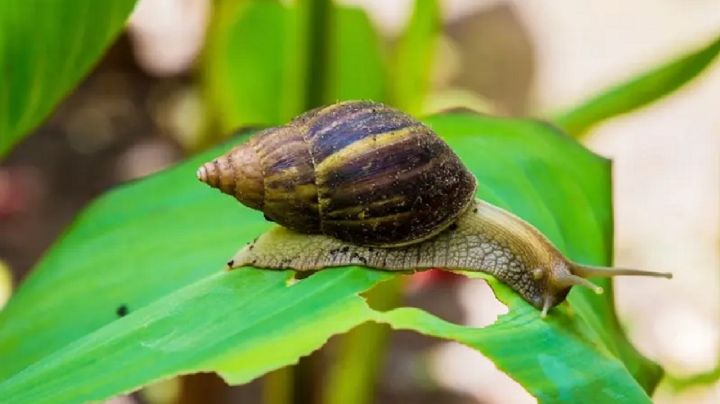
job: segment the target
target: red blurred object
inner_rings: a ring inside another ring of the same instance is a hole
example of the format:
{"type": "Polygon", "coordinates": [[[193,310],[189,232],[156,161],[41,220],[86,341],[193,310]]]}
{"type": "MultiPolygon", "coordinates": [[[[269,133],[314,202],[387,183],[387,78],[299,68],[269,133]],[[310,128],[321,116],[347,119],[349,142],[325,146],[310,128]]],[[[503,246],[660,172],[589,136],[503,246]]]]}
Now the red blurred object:
{"type": "Polygon", "coordinates": [[[37,176],[32,170],[23,168],[16,168],[0,168],[0,218],[5,218],[11,215],[23,212],[32,208],[33,201],[36,200],[38,186],[37,182],[38,180],[37,176]]]}
{"type": "Polygon", "coordinates": [[[467,278],[460,275],[445,270],[433,268],[425,271],[414,274],[410,280],[409,289],[412,292],[424,289],[429,287],[443,285],[453,285],[467,278]]]}

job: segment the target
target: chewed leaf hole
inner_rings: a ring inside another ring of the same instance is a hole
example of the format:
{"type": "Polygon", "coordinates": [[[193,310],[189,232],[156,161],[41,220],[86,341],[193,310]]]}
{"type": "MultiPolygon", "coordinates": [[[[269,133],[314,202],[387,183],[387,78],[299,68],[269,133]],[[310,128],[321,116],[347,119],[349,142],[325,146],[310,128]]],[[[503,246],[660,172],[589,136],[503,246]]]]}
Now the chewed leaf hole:
{"type": "Polygon", "coordinates": [[[493,324],[498,317],[507,313],[509,309],[496,298],[494,293],[483,277],[469,277],[459,273],[435,269],[420,272],[410,275],[403,275],[380,284],[372,289],[361,294],[371,308],[380,312],[384,312],[401,307],[412,307],[421,309],[451,323],[473,327],[483,327],[493,324]]]}
{"type": "Polygon", "coordinates": [[[492,289],[485,280],[479,279],[468,279],[462,282],[458,290],[458,297],[459,303],[464,313],[463,325],[475,327],[486,327],[496,322],[499,317],[508,313],[508,307],[497,299],[492,289]]]}

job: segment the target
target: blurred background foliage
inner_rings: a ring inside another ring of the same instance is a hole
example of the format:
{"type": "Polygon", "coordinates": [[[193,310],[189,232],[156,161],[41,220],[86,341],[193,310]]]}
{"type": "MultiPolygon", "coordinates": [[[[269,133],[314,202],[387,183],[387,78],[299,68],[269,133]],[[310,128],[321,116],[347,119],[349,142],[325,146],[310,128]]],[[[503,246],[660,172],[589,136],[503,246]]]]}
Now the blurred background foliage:
{"type": "Polygon", "coordinates": [[[125,24],[126,19],[135,4],[135,0],[113,1],[104,4],[89,0],[81,0],[70,6],[62,2],[48,3],[33,0],[24,3],[4,2],[0,7],[0,40],[2,56],[0,60],[3,76],[3,89],[0,93],[0,155],[4,155],[19,138],[27,133],[49,114],[56,104],[85,75],[125,24]],[[64,24],[71,21],[83,22],[70,29],[64,24]]]}
{"type": "MultiPolygon", "coordinates": [[[[50,9],[38,2],[7,1],[0,4],[0,71],[6,84],[0,91],[0,155],[8,155],[0,169],[0,261],[0,302],[12,272],[18,281],[79,209],[89,200],[115,184],[159,170],[193,152],[222,141],[237,127],[279,124],[306,109],[343,99],[372,98],[421,116],[449,108],[466,108],[499,115],[527,115],[539,110],[558,110],[553,121],[575,137],[585,136],[597,124],[660,99],[690,81],[711,63],[720,49],[720,39],[695,44],[696,50],[679,50],[664,63],[651,62],[643,74],[618,74],[616,83],[569,108],[533,101],[533,81],[543,77],[536,60],[543,49],[542,36],[533,39],[527,10],[511,2],[499,2],[443,17],[443,2],[419,0],[406,4],[406,13],[393,28],[377,16],[383,8],[397,13],[396,6],[373,6],[373,2],[287,1],[141,1],[131,20],[129,34],[120,34],[135,2],[117,1],[57,3],[50,9]],[[43,125],[31,131],[45,120],[58,102],[80,85],[43,125]],[[96,62],[92,75],[80,82],[96,62]],[[99,63],[98,57],[115,40],[99,63]],[[36,134],[18,144],[23,135],[36,134]]],[[[248,401],[287,402],[291,397],[314,397],[325,361],[335,362],[324,400],[337,403],[337,397],[353,397],[358,403],[412,398],[412,402],[498,401],[496,394],[527,401],[526,391],[490,367],[481,373],[493,381],[480,392],[480,376],[473,377],[475,387],[463,387],[431,372],[449,373],[438,364],[419,364],[416,358],[433,351],[438,343],[404,333],[391,337],[384,327],[367,324],[340,338],[333,338],[327,349],[302,360],[295,370],[276,370],[262,382],[231,390],[207,374],[162,383],[118,400],[171,402],[245,397],[248,401]],[[364,344],[378,348],[367,352],[355,348],[364,344]]],[[[394,280],[373,291],[370,297],[372,307],[395,307],[400,300],[426,308],[451,321],[463,322],[458,295],[466,283],[430,272],[409,281],[394,280]]],[[[689,326],[714,353],[704,353],[712,365],[690,371],[683,363],[673,365],[659,396],[667,401],[682,396],[712,402],[718,393],[718,333],[691,322],[689,326]]],[[[474,305],[488,305],[486,324],[492,323],[499,309],[491,296],[478,300],[484,291],[472,294],[474,305]]],[[[237,244],[215,232],[217,243],[237,244]]],[[[699,345],[692,338],[679,343],[699,345]]],[[[650,391],[654,382],[640,382],[650,391]]],[[[717,306],[703,317],[717,313],[717,306]]],[[[716,286],[707,286],[710,295],[716,286]]]]}

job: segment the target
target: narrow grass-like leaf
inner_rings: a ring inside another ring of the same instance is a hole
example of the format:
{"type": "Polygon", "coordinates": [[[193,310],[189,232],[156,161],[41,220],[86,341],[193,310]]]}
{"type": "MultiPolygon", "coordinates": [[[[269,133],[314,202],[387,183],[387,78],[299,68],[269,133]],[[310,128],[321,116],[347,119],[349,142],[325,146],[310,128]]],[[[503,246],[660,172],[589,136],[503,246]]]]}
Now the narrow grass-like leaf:
{"type": "Polygon", "coordinates": [[[326,89],[325,103],[331,103],[339,100],[358,99],[370,99],[381,102],[386,99],[385,76],[385,62],[381,53],[380,38],[373,28],[364,10],[351,7],[335,7],[332,19],[332,37],[329,43],[328,73],[326,89]]]}
{"type": "Polygon", "coordinates": [[[13,0],[2,0],[0,4],[0,75],[2,82],[0,89],[0,157],[6,154],[14,144],[48,116],[55,106],[88,72],[121,29],[135,4],[135,0],[75,0],[71,1],[13,0]]]}
{"type": "Polygon", "coordinates": [[[391,88],[393,96],[392,101],[394,105],[412,113],[420,113],[428,87],[441,25],[440,9],[437,0],[415,0],[413,13],[405,30],[399,39],[393,52],[394,57],[391,69],[391,88]]]}
{"type": "Polygon", "coordinates": [[[312,46],[325,46],[320,54],[323,60],[310,63],[309,59],[316,56],[310,54],[309,4],[285,5],[275,2],[253,0],[246,2],[222,1],[218,3],[208,35],[208,46],[203,58],[203,85],[210,115],[216,122],[220,133],[227,133],[233,128],[243,125],[275,125],[284,123],[303,110],[315,105],[307,105],[308,91],[313,93],[312,99],[327,103],[348,99],[370,99],[381,101],[385,100],[385,74],[379,39],[373,29],[364,11],[358,8],[333,6],[325,22],[332,33],[331,38],[312,46]],[[318,68],[318,63],[323,63],[319,73],[311,69],[318,68]],[[312,84],[307,78],[308,74],[313,76],[312,84]],[[311,87],[314,82],[319,88],[311,87]]]}
{"type": "Polygon", "coordinates": [[[203,63],[203,73],[204,89],[211,114],[217,121],[221,133],[227,133],[233,128],[241,125],[278,124],[287,121],[302,110],[305,91],[302,82],[305,69],[303,56],[304,34],[298,20],[298,14],[294,8],[271,1],[251,1],[245,2],[219,1],[209,31],[203,63]]]}
{"type": "Polygon", "coordinates": [[[712,63],[720,51],[720,36],[708,44],[699,49],[678,58],[609,89],[566,111],[560,113],[555,116],[554,121],[575,137],[580,137],[595,125],[603,121],[621,114],[627,113],[651,103],[673,92],[693,79],[712,63]]]}

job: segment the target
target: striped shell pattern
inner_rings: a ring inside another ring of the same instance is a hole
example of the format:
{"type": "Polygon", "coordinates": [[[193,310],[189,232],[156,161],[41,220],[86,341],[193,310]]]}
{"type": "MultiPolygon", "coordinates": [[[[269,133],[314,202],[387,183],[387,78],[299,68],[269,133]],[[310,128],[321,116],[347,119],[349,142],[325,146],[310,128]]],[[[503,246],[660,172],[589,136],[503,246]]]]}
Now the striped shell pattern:
{"type": "Polygon", "coordinates": [[[430,129],[408,115],[379,103],[364,101],[348,101],[313,110],[299,116],[286,125],[267,129],[257,133],[246,142],[200,167],[197,173],[200,180],[236,198],[245,205],[264,212],[267,218],[299,233],[324,234],[359,245],[388,247],[398,247],[423,241],[439,233],[455,221],[473,201],[476,184],[475,179],[445,142],[430,129]]]}

